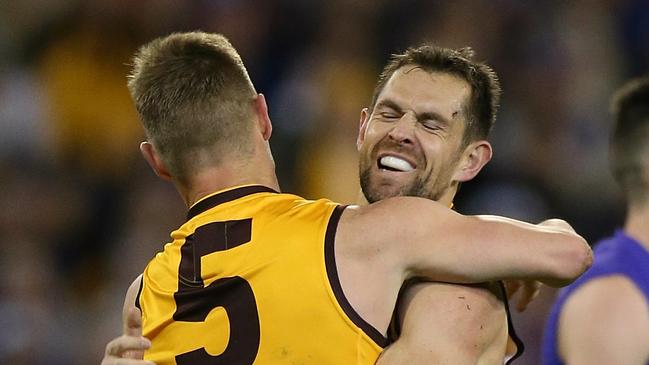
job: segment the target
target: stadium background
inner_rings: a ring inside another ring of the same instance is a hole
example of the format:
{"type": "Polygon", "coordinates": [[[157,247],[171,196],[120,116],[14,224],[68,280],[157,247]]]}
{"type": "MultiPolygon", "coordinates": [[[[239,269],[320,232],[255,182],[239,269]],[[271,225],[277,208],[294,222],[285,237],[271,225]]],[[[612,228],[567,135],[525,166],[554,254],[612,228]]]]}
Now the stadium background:
{"type": "MultiPolygon", "coordinates": [[[[325,196],[353,203],[358,192],[355,142],[360,108],[368,104],[375,79],[390,53],[427,41],[450,47],[470,46],[500,74],[504,90],[501,110],[492,138],[496,156],[477,180],[462,187],[456,208],[465,213],[497,213],[534,221],[553,216],[567,219],[592,242],[610,233],[622,221],[623,205],[607,170],[608,99],[612,91],[629,78],[649,71],[649,2],[641,0],[514,1],[332,0],[328,1],[168,0],[34,0],[12,1],[0,1],[0,310],[0,364],[98,364],[105,342],[120,332],[119,318],[123,295],[130,281],[168,238],[168,232],[182,222],[185,209],[172,187],[157,180],[140,158],[137,146],[143,136],[125,86],[129,58],[140,44],[173,31],[200,29],[225,33],[241,53],[259,91],[266,93],[275,130],[272,144],[283,189],[314,198],[325,196]]],[[[520,365],[537,363],[542,325],[554,292],[547,289],[515,323],[528,347],[520,365]]]]}

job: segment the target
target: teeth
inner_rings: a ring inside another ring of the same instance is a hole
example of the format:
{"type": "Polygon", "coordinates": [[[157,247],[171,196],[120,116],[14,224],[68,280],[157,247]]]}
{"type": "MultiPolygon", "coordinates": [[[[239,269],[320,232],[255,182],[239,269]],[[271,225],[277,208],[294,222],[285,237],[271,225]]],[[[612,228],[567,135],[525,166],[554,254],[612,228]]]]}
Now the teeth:
{"type": "Polygon", "coordinates": [[[397,170],[401,171],[406,172],[414,170],[414,167],[408,162],[402,159],[392,156],[384,156],[379,161],[381,165],[397,170]]]}

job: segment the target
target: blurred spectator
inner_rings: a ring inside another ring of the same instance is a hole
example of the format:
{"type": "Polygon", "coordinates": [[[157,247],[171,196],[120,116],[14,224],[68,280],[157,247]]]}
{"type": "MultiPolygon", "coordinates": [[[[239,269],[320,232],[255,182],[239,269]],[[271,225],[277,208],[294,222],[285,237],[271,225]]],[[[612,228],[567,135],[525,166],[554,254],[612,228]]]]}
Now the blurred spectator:
{"type": "MultiPolygon", "coordinates": [[[[620,80],[649,71],[649,7],[644,0],[523,2],[510,0],[446,1],[402,0],[269,1],[233,0],[179,2],[170,0],[34,1],[0,2],[0,202],[0,231],[5,239],[0,248],[0,273],[11,279],[0,286],[0,309],[4,315],[0,327],[0,362],[16,364],[72,364],[71,356],[83,352],[81,364],[96,362],[106,340],[119,331],[118,317],[125,288],[146,262],[169,239],[164,235],[183,220],[182,206],[169,187],[154,181],[140,160],[137,144],[143,137],[124,83],[131,55],[144,41],[170,32],[196,29],[223,32],[241,52],[260,91],[267,95],[275,128],[273,143],[282,188],[314,198],[325,196],[350,203],[357,195],[356,138],[360,109],[368,104],[378,71],[390,53],[425,41],[452,47],[470,46],[499,73],[504,89],[502,108],[492,137],[495,153],[492,164],[479,179],[461,190],[456,209],[469,213],[500,213],[535,221],[551,215],[565,218],[592,241],[608,234],[621,222],[622,209],[607,171],[607,97],[620,80]]],[[[516,364],[536,364],[541,328],[553,293],[548,292],[516,321],[529,350],[516,364]]]]}

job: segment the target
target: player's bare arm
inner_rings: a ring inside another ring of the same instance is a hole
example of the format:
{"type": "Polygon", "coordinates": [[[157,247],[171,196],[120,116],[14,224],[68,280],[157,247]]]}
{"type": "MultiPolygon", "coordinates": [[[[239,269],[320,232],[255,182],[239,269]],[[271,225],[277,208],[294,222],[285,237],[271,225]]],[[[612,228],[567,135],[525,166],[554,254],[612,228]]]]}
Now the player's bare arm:
{"type": "Polygon", "coordinates": [[[491,216],[463,216],[442,205],[426,199],[409,197],[399,197],[385,200],[368,206],[347,208],[341,217],[336,236],[335,253],[340,281],[346,296],[359,315],[384,334],[396,301],[396,296],[403,281],[411,277],[425,277],[432,281],[463,283],[479,283],[507,278],[518,279],[536,278],[550,285],[564,285],[571,282],[587,269],[592,261],[590,248],[581,237],[564,229],[530,224],[506,218],[491,216]]]}
{"type": "Polygon", "coordinates": [[[399,301],[398,311],[401,332],[398,340],[384,350],[377,364],[382,365],[407,364],[469,364],[488,365],[495,364],[502,365],[506,354],[508,339],[507,317],[501,292],[498,284],[484,284],[465,286],[443,283],[420,282],[409,287],[399,301]]]}
{"type": "Polygon", "coordinates": [[[346,243],[340,247],[345,254],[379,260],[400,279],[418,276],[423,276],[435,281],[462,283],[475,283],[505,279],[537,279],[551,286],[563,286],[573,281],[592,264],[592,252],[584,239],[565,227],[547,223],[536,225],[498,216],[465,216],[457,213],[440,204],[422,198],[398,197],[379,202],[368,206],[347,208],[343,215],[339,226],[337,238],[346,243]]]}
{"type": "Polygon", "coordinates": [[[558,338],[560,355],[566,365],[589,365],[610,364],[643,365],[649,363],[649,304],[641,292],[630,279],[620,274],[596,279],[579,288],[567,301],[560,316],[558,338]]]}
{"type": "Polygon", "coordinates": [[[142,336],[142,327],[141,314],[139,309],[135,307],[135,301],[140,285],[142,279],[140,274],[128,288],[123,307],[123,334],[109,342],[106,346],[105,354],[100,365],[154,365],[153,362],[143,360],[143,354],[145,350],[149,348],[151,344],[149,340],[142,336]]]}

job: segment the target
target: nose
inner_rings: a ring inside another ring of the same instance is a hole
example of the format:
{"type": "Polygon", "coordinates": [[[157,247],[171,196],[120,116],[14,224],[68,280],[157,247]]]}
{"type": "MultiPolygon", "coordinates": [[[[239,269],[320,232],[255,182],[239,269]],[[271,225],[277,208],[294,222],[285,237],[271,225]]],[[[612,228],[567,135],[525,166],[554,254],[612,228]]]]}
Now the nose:
{"type": "Polygon", "coordinates": [[[394,141],[403,144],[412,144],[414,139],[414,135],[416,124],[416,119],[407,113],[406,113],[395,123],[393,127],[388,134],[388,137],[394,141]]]}

